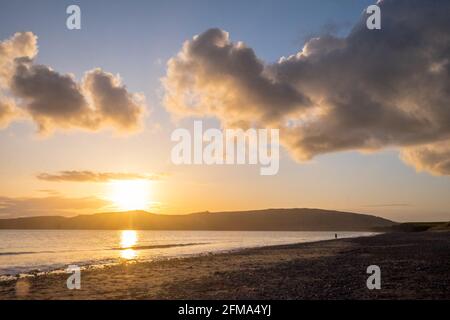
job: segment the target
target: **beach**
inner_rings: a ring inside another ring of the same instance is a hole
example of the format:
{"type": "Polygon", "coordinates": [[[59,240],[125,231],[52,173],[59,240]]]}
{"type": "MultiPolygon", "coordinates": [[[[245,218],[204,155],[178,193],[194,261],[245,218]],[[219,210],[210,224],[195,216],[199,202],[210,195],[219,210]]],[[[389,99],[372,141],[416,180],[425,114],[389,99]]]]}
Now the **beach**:
{"type": "Polygon", "coordinates": [[[0,282],[0,299],[208,299],[450,299],[450,232],[415,232],[411,233],[390,233],[373,236],[248,249],[227,253],[210,254],[201,256],[139,263],[129,262],[97,269],[81,270],[81,290],[67,290],[66,281],[69,275],[52,273],[0,282]],[[381,290],[369,290],[365,284],[369,275],[366,271],[369,265],[378,265],[381,271],[381,290]]]}

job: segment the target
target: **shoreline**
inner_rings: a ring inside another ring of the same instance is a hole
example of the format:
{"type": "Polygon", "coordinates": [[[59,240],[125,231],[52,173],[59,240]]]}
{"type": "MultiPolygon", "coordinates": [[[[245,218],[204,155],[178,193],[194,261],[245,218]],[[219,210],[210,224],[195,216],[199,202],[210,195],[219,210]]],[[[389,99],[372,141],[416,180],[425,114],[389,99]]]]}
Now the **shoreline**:
{"type": "Polygon", "coordinates": [[[0,283],[0,299],[450,299],[450,232],[426,232],[422,233],[390,233],[341,239],[240,249],[232,252],[211,253],[193,257],[186,257],[147,262],[133,262],[82,271],[81,290],[68,290],[66,286],[67,274],[48,274],[23,278],[0,283]],[[382,290],[368,290],[366,286],[366,268],[371,264],[379,265],[382,273],[382,290]]]}
{"type": "MultiPolygon", "coordinates": [[[[233,253],[248,250],[280,247],[310,243],[319,243],[325,241],[332,241],[337,239],[331,238],[329,239],[325,239],[291,243],[283,244],[273,244],[257,246],[243,247],[228,249],[221,249],[214,251],[204,251],[206,252],[168,256],[162,256],[154,257],[150,260],[144,259],[133,259],[125,260],[127,259],[110,258],[98,261],[98,262],[79,264],[81,270],[88,270],[101,269],[106,267],[130,263],[147,263],[177,259],[182,259],[223,254],[233,253]]],[[[27,271],[10,274],[0,274],[0,282],[10,281],[14,281],[19,278],[44,276],[54,274],[63,273],[64,275],[67,266],[54,268],[50,266],[44,270],[34,269],[27,271]]],[[[381,234],[384,232],[369,232],[368,230],[367,234],[337,238],[338,240],[363,237],[368,237],[381,234]]],[[[167,246],[173,247],[180,246],[197,245],[208,244],[210,243],[190,243],[188,244],[182,244],[160,245],[155,246],[156,249],[167,246]]],[[[141,250],[141,246],[125,248],[111,248],[108,250],[113,250],[120,251],[128,249],[141,250]]],[[[341,235],[351,231],[341,231],[341,235]]],[[[251,232],[259,232],[257,231],[248,231],[251,232]]],[[[320,233],[324,231],[316,231],[320,233]]]]}

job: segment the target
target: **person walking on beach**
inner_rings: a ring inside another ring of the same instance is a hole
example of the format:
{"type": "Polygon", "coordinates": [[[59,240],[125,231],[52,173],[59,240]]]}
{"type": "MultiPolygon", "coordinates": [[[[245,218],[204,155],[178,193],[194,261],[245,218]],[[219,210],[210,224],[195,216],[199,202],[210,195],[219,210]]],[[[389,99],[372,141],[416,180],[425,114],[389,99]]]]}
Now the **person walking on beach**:
{"type": "Polygon", "coordinates": [[[337,237],[337,233],[335,233],[335,239],[339,238],[337,237]]]}

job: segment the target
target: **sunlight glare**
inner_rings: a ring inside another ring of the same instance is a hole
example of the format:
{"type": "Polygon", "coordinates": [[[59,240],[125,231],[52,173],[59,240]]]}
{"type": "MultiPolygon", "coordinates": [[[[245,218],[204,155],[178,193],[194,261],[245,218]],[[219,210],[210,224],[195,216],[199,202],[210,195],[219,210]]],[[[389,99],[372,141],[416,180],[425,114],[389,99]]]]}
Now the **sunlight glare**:
{"type": "Polygon", "coordinates": [[[130,260],[136,258],[137,254],[135,250],[131,249],[121,250],[121,256],[123,259],[130,260]]]}
{"type": "Polygon", "coordinates": [[[129,248],[134,246],[137,242],[137,232],[132,230],[123,230],[121,234],[121,247],[125,249],[125,248],[129,248]]]}
{"type": "Polygon", "coordinates": [[[118,209],[126,211],[133,210],[146,210],[150,205],[151,201],[150,196],[151,186],[150,181],[140,180],[127,180],[125,181],[114,181],[109,184],[110,188],[109,193],[107,198],[115,205],[118,209]]]}
{"type": "Polygon", "coordinates": [[[137,252],[133,248],[136,244],[138,239],[137,234],[137,232],[132,230],[123,230],[121,233],[121,241],[120,246],[125,250],[121,250],[120,254],[122,258],[128,260],[133,259],[137,256],[137,252]]]}

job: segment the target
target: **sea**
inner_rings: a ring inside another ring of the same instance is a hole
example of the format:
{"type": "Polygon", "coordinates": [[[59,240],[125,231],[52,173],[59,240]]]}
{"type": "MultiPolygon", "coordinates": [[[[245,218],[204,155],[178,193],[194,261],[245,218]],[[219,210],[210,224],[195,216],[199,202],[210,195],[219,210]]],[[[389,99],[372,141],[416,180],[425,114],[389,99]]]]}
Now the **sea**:
{"type": "Polygon", "coordinates": [[[126,261],[135,262],[143,262],[161,259],[169,259],[223,252],[267,246],[312,242],[334,239],[336,233],[339,238],[348,238],[375,235],[370,232],[300,232],[283,231],[279,232],[239,231],[163,231],[141,230],[0,230],[0,280],[40,273],[63,271],[70,265],[76,265],[82,268],[91,267],[100,267],[111,264],[121,263],[126,261]]]}

